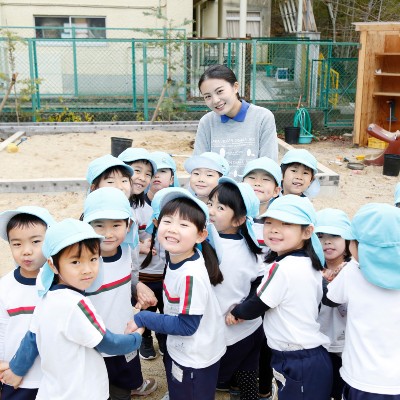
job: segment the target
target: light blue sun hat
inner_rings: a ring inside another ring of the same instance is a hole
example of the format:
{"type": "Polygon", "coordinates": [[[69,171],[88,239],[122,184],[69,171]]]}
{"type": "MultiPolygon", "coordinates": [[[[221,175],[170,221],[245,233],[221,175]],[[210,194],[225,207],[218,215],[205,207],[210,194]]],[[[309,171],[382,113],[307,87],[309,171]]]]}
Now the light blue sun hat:
{"type": "Polygon", "coordinates": [[[132,177],[133,173],[133,169],[117,158],[109,154],[101,157],[97,158],[90,162],[87,171],[86,178],[89,184],[91,185],[95,179],[107,170],[107,169],[118,166],[125,168],[132,177]]]}
{"type": "Polygon", "coordinates": [[[273,160],[267,157],[261,157],[256,159],[249,161],[246,165],[243,172],[243,179],[251,172],[255,170],[261,170],[266,172],[273,176],[278,187],[281,185],[282,177],[282,172],[280,166],[273,160]]]}
{"type": "Polygon", "coordinates": [[[395,205],[399,204],[400,202],[400,182],[398,183],[397,184],[395,190],[395,205]]]}
{"type": "MultiPolygon", "coordinates": [[[[131,221],[133,217],[133,212],[129,202],[126,196],[121,190],[111,187],[102,187],[90,193],[85,200],[84,204],[83,219],[84,222],[89,223],[98,220],[106,219],[119,220],[127,220],[131,221]]],[[[131,227],[125,238],[124,243],[131,245],[133,248],[137,246],[138,242],[137,236],[135,233],[136,230],[131,227]]]]}
{"type": "Polygon", "coordinates": [[[156,151],[151,153],[151,157],[152,157],[156,164],[156,168],[157,170],[162,169],[171,169],[173,173],[173,177],[174,179],[173,183],[173,187],[180,187],[179,180],[176,171],[176,164],[172,156],[165,152],[160,151],[156,151]]]}
{"type": "Polygon", "coordinates": [[[205,168],[216,171],[220,173],[224,176],[228,176],[230,168],[228,163],[226,159],[217,153],[213,152],[205,152],[199,155],[195,155],[187,159],[184,164],[184,167],[187,172],[191,174],[194,169],[201,168],[205,168]]]}
{"type": "Polygon", "coordinates": [[[304,149],[292,149],[287,151],[283,157],[281,161],[281,165],[284,164],[299,163],[304,165],[312,169],[314,173],[314,175],[318,173],[317,163],[317,159],[308,151],[304,149]]]}
{"type": "Polygon", "coordinates": [[[205,203],[194,196],[186,189],[182,188],[175,188],[171,187],[162,189],[156,193],[152,201],[153,213],[147,225],[146,232],[152,234],[155,227],[153,222],[159,218],[162,209],[168,202],[178,198],[186,198],[192,201],[202,210],[206,217],[206,228],[208,232],[207,240],[215,250],[220,263],[222,259],[222,247],[219,243],[219,236],[213,224],[210,224],[209,219],[209,211],[207,206],[205,203]]]}
{"type": "Polygon", "coordinates": [[[244,202],[246,209],[246,224],[249,234],[256,246],[259,246],[259,244],[253,229],[253,219],[257,217],[259,212],[260,202],[253,189],[249,184],[242,182],[238,183],[233,179],[229,177],[221,177],[218,182],[220,184],[228,182],[236,186],[239,190],[244,202]]]}
{"type": "Polygon", "coordinates": [[[400,209],[391,205],[382,203],[370,203],[361,207],[357,212],[352,220],[351,227],[354,238],[358,241],[358,259],[361,271],[366,280],[375,285],[387,289],[400,290],[400,209]]]}
{"type": "Polygon", "coordinates": [[[6,241],[8,241],[7,226],[10,220],[17,215],[22,214],[27,214],[32,215],[42,220],[48,227],[55,223],[55,221],[47,209],[41,207],[35,206],[22,206],[14,210],[10,210],[4,211],[0,214],[0,237],[6,241]]]}
{"type": "Polygon", "coordinates": [[[144,160],[149,161],[152,167],[153,176],[157,170],[157,166],[156,163],[153,159],[152,154],[147,150],[143,148],[134,148],[130,147],[130,148],[125,149],[122,153],[118,155],[118,159],[124,162],[124,163],[128,163],[130,164],[136,161],[140,160],[144,160]]]}
{"type": "MultiPolygon", "coordinates": [[[[272,202],[266,212],[260,216],[260,218],[267,217],[294,224],[316,226],[316,213],[312,204],[308,198],[290,194],[278,198],[272,202]]],[[[320,241],[314,231],[311,236],[312,246],[320,261],[322,266],[326,265],[322,247],[320,241]]]]}
{"type": "MultiPolygon", "coordinates": [[[[46,259],[48,259],[57,254],[63,249],[87,239],[97,239],[104,240],[103,236],[97,234],[91,226],[85,222],[70,218],[51,225],[48,229],[46,233],[42,248],[42,252],[46,259]]],[[[50,288],[54,278],[54,273],[47,262],[46,262],[42,268],[41,274],[39,276],[40,280],[38,283],[38,292],[40,297],[44,296],[50,288]]],[[[97,290],[103,284],[103,272],[102,263],[100,262],[99,272],[96,278],[92,284],[87,290],[88,292],[97,290]]]]}
{"type": "Polygon", "coordinates": [[[340,236],[346,240],[350,240],[354,239],[353,235],[351,231],[351,223],[346,213],[340,209],[326,208],[321,210],[316,213],[317,218],[317,222],[315,228],[315,233],[323,233],[340,236]]]}

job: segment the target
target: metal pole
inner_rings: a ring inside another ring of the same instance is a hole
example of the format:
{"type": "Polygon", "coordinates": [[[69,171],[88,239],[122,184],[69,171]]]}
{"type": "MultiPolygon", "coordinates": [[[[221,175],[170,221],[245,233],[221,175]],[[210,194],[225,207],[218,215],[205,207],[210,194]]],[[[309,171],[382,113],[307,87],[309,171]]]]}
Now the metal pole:
{"type": "Polygon", "coordinates": [[[135,41],[136,40],[132,39],[131,50],[132,74],[132,106],[134,111],[137,111],[137,101],[136,94],[137,96],[136,89],[136,71],[135,52],[135,41]]]}
{"type": "Polygon", "coordinates": [[[149,120],[148,98],[148,92],[147,71],[147,42],[143,42],[143,77],[144,97],[144,120],[147,121],[149,120]]]}
{"type": "Polygon", "coordinates": [[[79,96],[78,81],[78,77],[77,58],[76,39],[76,35],[75,28],[76,27],[72,26],[72,39],[73,61],[74,81],[74,96],[77,97],[79,96]]]}

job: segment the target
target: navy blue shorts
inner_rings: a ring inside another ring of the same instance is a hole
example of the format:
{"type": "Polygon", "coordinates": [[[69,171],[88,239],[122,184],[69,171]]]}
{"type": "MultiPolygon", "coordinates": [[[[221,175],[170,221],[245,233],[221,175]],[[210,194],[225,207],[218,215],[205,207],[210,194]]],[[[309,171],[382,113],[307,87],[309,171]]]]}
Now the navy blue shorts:
{"type": "Polygon", "coordinates": [[[170,400],[214,400],[219,367],[220,363],[219,361],[209,367],[197,369],[185,367],[173,361],[167,352],[166,352],[163,359],[166,373],[170,400]]]}
{"type": "Polygon", "coordinates": [[[343,400],[400,400],[400,394],[394,395],[382,394],[370,393],[359,390],[352,387],[345,383],[343,394],[343,400]]]}
{"type": "Polygon", "coordinates": [[[327,350],[321,346],[317,348],[285,352],[277,351],[272,349],[272,358],[271,363],[278,386],[278,396],[279,400],[302,400],[306,399],[319,400],[329,400],[332,387],[332,364],[327,350]]]}
{"type": "Polygon", "coordinates": [[[220,369],[218,379],[218,388],[229,388],[231,384],[231,381],[237,371],[258,371],[260,351],[263,342],[264,334],[262,324],[257,330],[245,338],[234,344],[227,347],[227,351],[221,359],[220,369]]]}
{"type": "Polygon", "coordinates": [[[132,390],[140,387],[143,383],[143,379],[140,362],[138,353],[133,359],[127,362],[125,356],[120,356],[104,357],[104,359],[107,370],[109,381],[109,383],[119,388],[132,390]]]}
{"type": "Polygon", "coordinates": [[[1,395],[0,396],[1,400],[35,400],[38,392],[38,389],[31,389],[21,388],[15,389],[11,386],[7,385],[3,384],[5,385],[2,385],[0,391],[1,395]]]}

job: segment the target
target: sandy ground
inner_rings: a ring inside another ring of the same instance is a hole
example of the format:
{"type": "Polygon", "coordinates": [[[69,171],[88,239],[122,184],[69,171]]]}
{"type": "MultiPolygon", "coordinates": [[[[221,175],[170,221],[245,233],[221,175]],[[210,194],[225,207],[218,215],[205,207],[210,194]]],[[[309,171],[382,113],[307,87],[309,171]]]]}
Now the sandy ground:
{"type": "MultiPolygon", "coordinates": [[[[0,163],[1,179],[23,179],[67,177],[80,178],[85,176],[88,163],[95,158],[111,152],[111,136],[133,138],[133,147],[143,147],[151,151],[158,150],[166,151],[174,155],[179,172],[183,172],[183,163],[192,150],[195,134],[186,132],[164,132],[160,131],[142,132],[114,132],[103,131],[91,134],[68,134],[34,135],[20,145],[19,153],[0,152],[0,163]]],[[[316,210],[327,207],[342,208],[351,218],[360,206],[369,202],[387,202],[392,204],[394,200],[394,188],[399,178],[382,175],[382,167],[367,166],[363,171],[353,171],[347,168],[347,163],[336,164],[337,158],[346,158],[351,161],[356,161],[355,157],[359,155],[377,154],[380,150],[354,147],[350,139],[320,141],[305,145],[297,145],[293,147],[308,149],[322,163],[340,175],[338,196],[329,198],[318,197],[313,200],[316,210]]],[[[0,194],[0,211],[15,208],[22,205],[36,205],[46,207],[57,220],[69,217],[80,217],[85,193],[12,194],[0,194]]],[[[165,378],[160,356],[155,360],[142,362],[144,377],[156,377],[159,383],[159,389],[147,399],[161,399],[166,390],[165,378]]],[[[0,242],[0,277],[14,267],[7,243],[0,242]]],[[[219,394],[215,398],[228,399],[229,395],[219,394]]]]}

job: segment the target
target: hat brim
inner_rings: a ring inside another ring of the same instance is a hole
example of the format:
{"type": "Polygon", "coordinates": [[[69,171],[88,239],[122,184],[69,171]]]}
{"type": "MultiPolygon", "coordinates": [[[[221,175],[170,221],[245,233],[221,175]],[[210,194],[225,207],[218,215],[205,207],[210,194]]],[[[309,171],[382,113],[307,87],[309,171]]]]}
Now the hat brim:
{"type": "Polygon", "coordinates": [[[201,168],[204,168],[216,171],[224,175],[223,171],[222,166],[215,162],[209,158],[201,156],[193,156],[188,159],[184,162],[184,167],[188,173],[192,173],[193,170],[201,168]]]}
{"type": "Polygon", "coordinates": [[[325,233],[327,234],[340,236],[344,239],[347,240],[351,240],[355,239],[350,229],[348,229],[348,230],[333,226],[317,226],[315,229],[315,233],[325,233]]]}
{"type": "Polygon", "coordinates": [[[84,215],[83,221],[89,223],[96,220],[101,220],[105,219],[110,220],[122,220],[129,219],[131,216],[126,212],[118,210],[97,210],[95,211],[84,215]]]}
{"type": "Polygon", "coordinates": [[[7,228],[7,226],[10,220],[15,216],[22,213],[22,212],[15,210],[9,210],[11,211],[6,211],[1,214],[0,219],[0,235],[3,240],[8,241],[7,228]]]}
{"type": "Polygon", "coordinates": [[[294,224],[304,225],[304,218],[300,217],[298,217],[292,213],[282,210],[273,210],[267,209],[267,211],[259,216],[259,218],[264,218],[269,217],[277,220],[294,224]]]}

